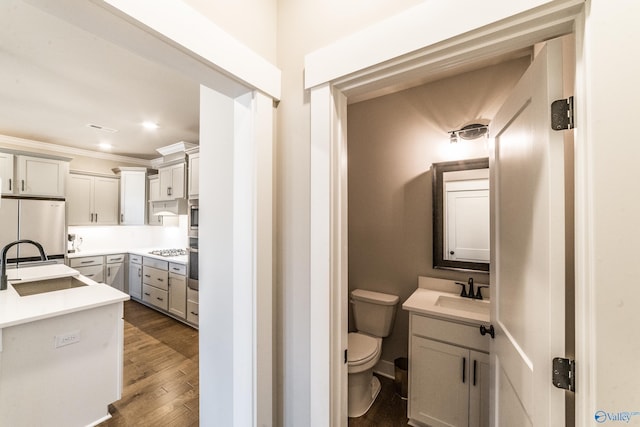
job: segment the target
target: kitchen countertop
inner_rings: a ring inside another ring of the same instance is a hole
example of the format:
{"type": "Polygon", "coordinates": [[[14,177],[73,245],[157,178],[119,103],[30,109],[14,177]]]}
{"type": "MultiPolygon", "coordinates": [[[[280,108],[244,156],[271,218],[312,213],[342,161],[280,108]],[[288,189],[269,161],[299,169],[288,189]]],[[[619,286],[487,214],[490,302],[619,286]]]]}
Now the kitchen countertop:
{"type": "Polygon", "coordinates": [[[139,248],[137,249],[119,249],[97,250],[90,250],[71,253],[67,253],[67,258],[69,259],[93,256],[100,256],[126,253],[138,255],[165,261],[183,264],[188,264],[188,256],[186,255],[170,257],[166,257],[148,253],[153,250],[164,249],[162,248],[139,248]]]}
{"type": "Polygon", "coordinates": [[[487,299],[480,301],[461,297],[457,294],[422,288],[418,288],[402,305],[403,309],[413,312],[434,317],[466,323],[470,323],[479,325],[489,323],[490,319],[489,313],[481,313],[470,310],[466,310],[462,307],[457,308],[438,305],[438,298],[444,297],[453,302],[459,301],[461,305],[468,304],[472,307],[490,303],[487,299]]]}
{"type": "Polygon", "coordinates": [[[8,289],[0,292],[0,329],[97,307],[129,300],[129,295],[107,285],[98,283],[80,274],[75,270],[62,264],[48,265],[7,270],[8,282],[8,289]],[[21,282],[65,277],[72,276],[89,285],[74,288],[26,296],[20,296],[11,284],[12,280],[21,279],[21,282]]]}

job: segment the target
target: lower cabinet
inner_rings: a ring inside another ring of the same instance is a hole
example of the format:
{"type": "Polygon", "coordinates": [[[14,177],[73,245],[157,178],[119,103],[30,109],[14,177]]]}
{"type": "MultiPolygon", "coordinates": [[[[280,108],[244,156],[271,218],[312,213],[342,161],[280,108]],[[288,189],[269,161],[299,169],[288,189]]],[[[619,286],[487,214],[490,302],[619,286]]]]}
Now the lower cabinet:
{"type": "Polygon", "coordinates": [[[106,264],[105,268],[106,272],[106,278],[105,283],[123,292],[128,292],[125,288],[125,260],[126,258],[125,254],[118,254],[114,255],[105,255],[106,264]]]}
{"type": "Polygon", "coordinates": [[[128,279],[128,289],[129,295],[133,298],[140,300],[142,299],[142,256],[138,255],[130,254],[129,256],[128,279]]]}
{"type": "MultiPolygon", "coordinates": [[[[187,311],[187,290],[186,265],[177,263],[159,260],[148,257],[143,257],[142,264],[142,295],[140,298],[143,302],[168,313],[173,317],[179,320],[188,320],[187,311]]],[[[133,269],[133,263],[130,266],[130,276],[133,269]]]]}
{"type": "Polygon", "coordinates": [[[187,302],[186,307],[187,311],[186,316],[187,321],[195,325],[199,325],[199,291],[187,287],[187,302]]]}
{"type": "Polygon", "coordinates": [[[170,272],[169,275],[169,306],[168,311],[174,315],[182,318],[186,318],[186,276],[170,272]]]}
{"type": "Polygon", "coordinates": [[[70,258],[68,263],[70,267],[76,269],[80,274],[85,276],[96,282],[100,283],[104,282],[104,256],[91,256],[89,257],[70,258]]]}
{"type": "Polygon", "coordinates": [[[434,427],[454,426],[461,427],[489,427],[489,369],[488,340],[479,334],[479,327],[462,324],[412,314],[410,322],[409,367],[409,393],[408,414],[411,422],[415,425],[424,425],[434,427]]]}

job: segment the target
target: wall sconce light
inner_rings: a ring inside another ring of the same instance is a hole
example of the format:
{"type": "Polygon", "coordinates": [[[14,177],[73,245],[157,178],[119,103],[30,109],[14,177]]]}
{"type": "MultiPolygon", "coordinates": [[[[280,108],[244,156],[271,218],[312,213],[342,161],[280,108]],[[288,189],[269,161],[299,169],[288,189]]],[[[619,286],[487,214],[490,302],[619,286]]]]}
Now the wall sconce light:
{"type": "Polygon", "coordinates": [[[488,125],[478,124],[469,124],[457,130],[449,131],[450,137],[450,143],[457,143],[459,139],[470,140],[476,139],[488,134],[488,125]]]}

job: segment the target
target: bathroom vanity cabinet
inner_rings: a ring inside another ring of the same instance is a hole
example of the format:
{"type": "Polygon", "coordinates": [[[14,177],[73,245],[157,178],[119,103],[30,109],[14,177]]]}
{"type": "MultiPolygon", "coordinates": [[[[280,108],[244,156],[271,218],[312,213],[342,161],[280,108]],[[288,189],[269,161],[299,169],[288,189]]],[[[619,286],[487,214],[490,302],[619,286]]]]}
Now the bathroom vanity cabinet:
{"type": "Polygon", "coordinates": [[[489,337],[480,335],[478,325],[435,318],[411,312],[410,317],[409,344],[409,395],[408,410],[409,424],[413,426],[426,426],[489,427],[489,337]]]}

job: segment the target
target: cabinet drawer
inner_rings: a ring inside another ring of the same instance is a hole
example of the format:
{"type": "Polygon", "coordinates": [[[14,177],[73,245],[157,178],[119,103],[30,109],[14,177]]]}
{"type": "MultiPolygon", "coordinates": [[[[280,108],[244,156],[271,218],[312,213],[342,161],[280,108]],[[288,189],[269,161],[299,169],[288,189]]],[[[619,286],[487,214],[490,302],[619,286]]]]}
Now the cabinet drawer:
{"type": "Polygon", "coordinates": [[[171,262],[170,264],[169,262],[169,271],[173,273],[178,274],[185,276],[186,276],[186,265],[184,264],[175,263],[171,262]]]}
{"type": "Polygon", "coordinates": [[[194,324],[198,325],[199,321],[198,308],[199,310],[199,304],[195,302],[191,301],[187,301],[187,321],[188,321],[194,324]]]}
{"type": "Polygon", "coordinates": [[[143,257],[143,265],[153,267],[162,270],[168,270],[168,261],[157,260],[157,259],[147,257],[143,257]]]}
{"type": "Polygon", "coordinates": [[[143,291],[142,300],[163,310],[168,310],[168,292],[149,285],[143,284],[143,291]]]}
{"type": "Polygon", "coordinates": [[[138,264],[142,264],[142,256],[140,255],[129,254],[129,259],[130,263],[138,264]]]}
{"type": "Polygon", "coordinates": [[[92,266],[77,267],[75,268],[80,274],[90,279],[100,283],[104,281],[104,271],[102,265],[96,265],[92,266]]]}
{"type": "Polygon", "coordinates": [[[190,288],[187,288],[187,301],[192,301],[190,302],[198,303],[199,301],[199,292],[190,288]]]}
{"type": "Polygon", "coordinates": [[[71,268],[79,267],[95,265],[103,265],[103,256],[94,256],[92,257],[71,258],[69,261],[71,268]]]}
{"type": "Polygon", "coordinates": [[[168,272],[165,270],[160,270],[156,268],[144,265],[143,268],[143,284],[150,285],[159,288],[163,290],[168,290],[168,272]]]}
{"type": "Polygon", "coordinates": [[[111,255],[106,255],[106,263],[121,263],[125,261],[125,255],[123,254],[113,254],[111,255]]]}
{"type": "Polygon", "coordinates": [[[488,335],[482,336],[479,331],[479,326],[472,326],[428,317],[416,314],[412,314],[410,320],[411,334],[434,339],[440,341],[478,350],[488,352],[491,337],[488,335]]]}

